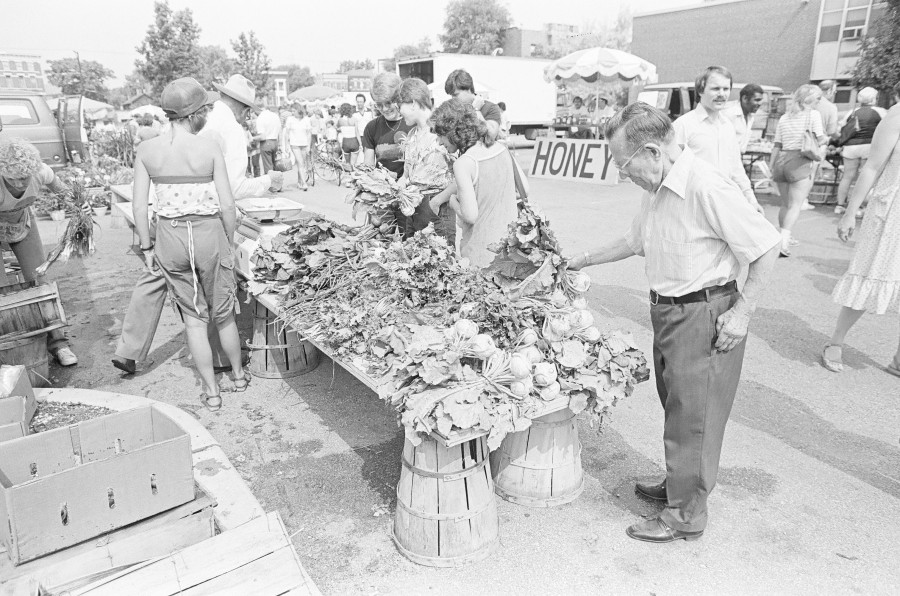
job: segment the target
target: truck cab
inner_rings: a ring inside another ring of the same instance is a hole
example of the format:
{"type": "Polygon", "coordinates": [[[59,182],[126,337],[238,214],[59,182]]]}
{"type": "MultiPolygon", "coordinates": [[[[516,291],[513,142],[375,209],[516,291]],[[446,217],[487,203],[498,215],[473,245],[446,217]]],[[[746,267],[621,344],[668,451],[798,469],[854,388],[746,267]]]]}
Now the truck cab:
{"type": "Polygon", "coordinates": [[[86,155],[87,143],[83,135],[81,101],[81,96],[69,96],[60,98],[56,115],[52,112],[42,95],[5,91],[0,94],[0,138],[15,137],[23,138],[35,146],[41,154],[42,161],[55,170],[65,167],[69,163],[81,163],[86,155]]]}

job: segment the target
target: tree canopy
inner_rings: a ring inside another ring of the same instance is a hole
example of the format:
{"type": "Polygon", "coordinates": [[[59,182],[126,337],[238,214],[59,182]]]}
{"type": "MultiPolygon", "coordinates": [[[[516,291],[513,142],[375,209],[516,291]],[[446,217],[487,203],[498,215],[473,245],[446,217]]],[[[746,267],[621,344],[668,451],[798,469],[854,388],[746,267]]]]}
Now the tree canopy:
{"type": "Polygon", "coordinates": [[[212,89],[214,83],[223,83],[227,80],[229,76],[235,72],[235,64],[233,59],[229,57],[225,49],[220,46],[210,45],[198,47],[198,56],[199,58],[197,67],[196,78],[206,89],[212,89]]]}
{"type": "Polygon", "coordinates": [[[236,40],[231,40],[232,48],[236,55],[234,63],[237,71],[256,85],[257,91],[260,95],[265,95],[270,89],[271,85],[268,72],[271,68],[271,64],[263,46],[252,30],[249,34],[241,33],[236,40]]]}
{"type": "Polygon", "coordinates": [[[396,47],[393,51],[392,59],[384,61],[384,69],[393,73],[396,69],[396,64],[399,59],[406,57],[429,53],[431,50],[431,41],[428,37],[424,37],[416,44],[404,44],[396,47]]]}
{"type": "Polygon", "coordinates": [[[197,43],[201,29],[194,23],[192,12],[187,8],[174,13],[166,1],[157,1],[154,5],[155,19],[150,26],[144,39],[136,49],[141,56],[135,63],[138,71],[150,86],[151,94],[158,98],[166,85],[174,79],[186,76],[197,76],[200,54],[197,43]]]}
{"type": "Polygon", "coordinates": [[[65,58],[61,59],[48,61],[50,68],[48,75],[49,82],[59,87],[64,94],[81,94],[92,99],[105,102],[109,100],[109,91],[104,83],[106,79],[114,77],[115,73],[98,62],[90,60],[80,60],[74,58],[65,58]]]}
{"type": "Polygon", "coordinates": [[[285,64],[277,67],[276,70],[288,71],[287,84],[287,92],[290,93],[300,88],[307,87],[315,84],[315,78],[312,74],[309,67],[296,64],[285,64]]]}
{"type": "Polygon", "coordinates": [[[440,37],[444,51],[454,53],[477,54],[489,54],[495,49],[502,46],[503,30],[509,28],[511,20],[509,10],[496,0],[451,0],[447,7],[443,33],[440,37]]]}
{"type": "Polygon", "coordinates": [[[871,25],[861,44],[860,57],[854,69],[853,76],[854,83],[858,86],[871,86],[881,91],[884,99],[889,98],[900,81],[900,0],[889,0],[883,15],[871,25]]]}

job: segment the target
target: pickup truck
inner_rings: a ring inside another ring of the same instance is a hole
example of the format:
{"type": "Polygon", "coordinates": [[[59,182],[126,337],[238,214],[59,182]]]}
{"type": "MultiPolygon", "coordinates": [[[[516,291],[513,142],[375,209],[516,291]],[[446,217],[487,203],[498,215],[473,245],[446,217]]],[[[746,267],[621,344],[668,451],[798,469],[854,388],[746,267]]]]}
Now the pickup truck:
{"type": "Polygon", "coordinates": [[[80,164],[87,156],[87,142],[83,135],[83,119],[81,105],[82,96],[68,96],[60,98],[57,113],[53,113],[42,96],[29,93],[17,93],[8,90],[0,92],[0,139],[8,137],[21,137],[33,144],[39,150],[43,162],[54,169],[60,169],[69,164],[80,164]]]}

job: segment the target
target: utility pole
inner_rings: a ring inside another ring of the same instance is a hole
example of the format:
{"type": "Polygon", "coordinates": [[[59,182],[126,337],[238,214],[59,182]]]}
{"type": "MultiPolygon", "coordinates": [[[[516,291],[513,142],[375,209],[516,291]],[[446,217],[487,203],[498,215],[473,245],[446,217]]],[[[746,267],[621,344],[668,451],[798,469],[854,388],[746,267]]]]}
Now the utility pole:
{"type": "Polygon", "coordinates": [[[80,59],[80,56],[78,51],[73,50],[76,56],[77,64],[78,64],[79,80],[80,93],[83,97],[84,93],[84,81],[80,59]]]}

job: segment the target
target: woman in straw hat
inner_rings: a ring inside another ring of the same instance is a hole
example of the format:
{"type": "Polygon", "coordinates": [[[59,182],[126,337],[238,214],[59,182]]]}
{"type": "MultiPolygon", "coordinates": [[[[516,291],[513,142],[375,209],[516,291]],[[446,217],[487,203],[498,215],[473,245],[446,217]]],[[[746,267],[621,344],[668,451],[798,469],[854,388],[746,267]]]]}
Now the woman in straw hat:
{"type": "Polygon", "coordinates": [[[237,306],[233,256],[231,248],[236,222],[234,201],[222,152],[214,142],[195,135],[203,127],[211,105],[218,95],[207,91],[193,78],[180,78],[167,85],[161,96],[161,106],[171,122],[171,132],[141,143],[135,161],[134,204],[135,220],[147,268],[161,271],[184,321],[188,345],[204,387],[201,396],[202,403],[211,410],[220,409],[222,401],[213,366],[212,353],[207,334],[207,325],[211,318],[215,321],[223,348],[232,367],[235,390],[244,391],[251,380],[242,368],[239,337],[234,315],[237,306]],[[157,223],[156,248],[151,240],[147,213],[150,181],[155,183],[157,223]]]}

